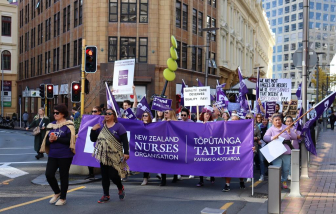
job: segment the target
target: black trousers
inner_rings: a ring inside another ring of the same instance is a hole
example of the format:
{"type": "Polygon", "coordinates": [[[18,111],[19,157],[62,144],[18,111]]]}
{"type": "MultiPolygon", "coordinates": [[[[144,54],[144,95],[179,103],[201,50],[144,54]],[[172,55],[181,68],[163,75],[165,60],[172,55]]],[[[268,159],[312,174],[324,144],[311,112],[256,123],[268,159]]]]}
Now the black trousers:
{"type": "Polygon", "coordinates": [[[66,198],[66,194],[68,189],[69,181],[69,171],[71,163],[73,158],[56,158],[48,157],[48,161],[47,163],[45,175],[48,182],[55,194],[57,194],[61,193],[60,198],[65,200],[66,198]],[[59,170],[61,186],[61,189],[60,189],[55,175],[57,170],[58,168],[59,170]]]}
{"type": "MultiPolygon", "coordinates": [[[[204,179],[203,176],[200,176],[200,182],[204,183],[204,179]]],[[[210,177],[210,181],[215,181],[215,178],[214,177],[210,177]]]]}
{"type": "Polygon", "coordinates": [[[105,196],[109,196],[110,179],[117,187],[119,191],[123,189],[122,181],[121,183],[121,178],[118,173],[118,172],[114,167],[110,166],[104,165],[101,163],[100,163],[102,179],[102,183],[103,191],[105,196]]]}
{"type": "MultiPolygon", "coordinates": [[[[166,174],[162,174],[161,177],[161,183],[167,184],[166,183],[166,174]]],[[[173,180],[177,180],[177,175],[174,175],[173,178],[173,180]]]]}
{"type": "Polygon", "coordinates": [[[89,173],[89,175],[94,175],[94,167],[88,167],[89,173]]]}
{"type": "Polygon", "coordinates": [[[143,178],[147,178],[148,180],[149,176],[149,173],[144,172],[143,174],[143,178]]]}
{"type": "Polygon", "coordinates": [[[331,126],[331,130],[334,130],[334,125],[335,121],[331,120],[330,122],[331,126]]]}

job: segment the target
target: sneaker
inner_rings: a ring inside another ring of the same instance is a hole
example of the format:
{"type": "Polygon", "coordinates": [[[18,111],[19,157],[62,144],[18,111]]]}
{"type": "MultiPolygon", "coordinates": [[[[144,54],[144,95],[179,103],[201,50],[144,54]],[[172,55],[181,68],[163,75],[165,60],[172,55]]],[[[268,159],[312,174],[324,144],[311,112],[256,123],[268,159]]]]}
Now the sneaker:
{"type": "Polygon", "coordinates": [[[172,181],[172,183],[177,183],[178,180],[174,178],[172,181]]]}
{"type": "Polygon", "coordinates": [[[161,177],[161,173],[158,173],[156,177],[160,180],[163,179],[161,177]]]}
{"type": "Polygon", "coordinates": [[[251,178],[247,178],[246,182],[251,182],[251,178]]]}
{"type": "Polygon", "coordinates": [[[199,187],[204,186],[204,183],[202,182],[200,182],[195,186],[199,187]]]}
{"type": "Polygon", "coordinates": [[[177,178],[179,180],[183,180],[183,179],[181,175],[178,175],[177,178]]]}
{"type": "Polygon", "coordinates": [[[259,181],[264,181],[264,175],[261,175],[259,179],[259,181]]]}
{"type": "Polygon", "coordinates": [[[240,189],[245,189],[245,185],[244,182],[240,182],[240,189]]]}
{"type": "Polygon", "coordinates": [[[51,199],[49,202],[51,204],[53,204],[57,202],[60,197],[60,192],[59,194],[55,194],[51,199]]]}
{"type": "Polygon", "coordinates": [[[282,184],[284,189],[288,189],[287,182],[285,180],[282,184]]]}
{"type": "Polygon", "coordinates": [[[118,195],[119,195],[119,199],[122,200],[124,199],[126,194],[125,193],[124,187],[123,186],[122,190],[119,190],[118,195]]]}
{"type": "Polygon", "coordinates": [[[65,199],[63,200],[64,199],[60,199],[54,204],[57,206],[62,206],[66,204],[66,200],[65,199]]]}
{"type": "Polygon", "coordinates": [[[147,185],[148,181],[147,177],[146,179],[145,177],[143,181],[141,184],[141,186],[147,185]]]}
{"type": "Polygon", "coordinates": [[[290,181],[291,181],[291,175],[288,175],[287,179],[290,181]]]}
{"type": "Polygon", "coordinates": [[[190,175],[189,178],[189,179],[193,179],[194,177],[194,175],[190,175]]]}
{"type": "Polygon", "coordinates": [[[104,203],[108,201],[109,201],[110,197],[111,196],[106,196],[104,194],[101,198],[101,199],[98,200],[98,203],[104,203]]]}
{"type": "Polygon", "coordinates": [[[162,180],[159,186],[166,186],[166,182],[162,182],[162,180]]]}
{"type": "Polygon", "coordinates": [[[226,192],[230,191],[230,186],[226,184],[225,185],[225,186],[222,190],[222,192],[226,192]]]}

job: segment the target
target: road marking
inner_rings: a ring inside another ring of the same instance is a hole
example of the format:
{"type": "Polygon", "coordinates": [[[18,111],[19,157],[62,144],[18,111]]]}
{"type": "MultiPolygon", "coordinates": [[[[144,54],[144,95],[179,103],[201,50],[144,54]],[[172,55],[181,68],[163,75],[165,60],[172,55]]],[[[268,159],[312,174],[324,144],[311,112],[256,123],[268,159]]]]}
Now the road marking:
{"type": "Polygon", "coordinates": [[[26,172],[16,168],[9,166],[7,165],[9,164],[5,164],[1,166],[0,167],[0,174],[10,178],[14,178],[19,177],[27,174],[30,174],[26,172]]]}
{"type": "MultiPolygon", "coordinates": [[[[262,181],[256,181],[253,185],[255,187],[259,185],[262,181]]],[[[252,185],[250,186],[251,188],[252,186],[252,185]]]]}
{"type": "MultiPolygon", "coordinates": [[[[234,204],[233,202],[229,202],[225,204],[219,209],[227,210],[230,206],[234,204]]],[[[0,209],[0,211],[1,211],[1,210],[0,209]]]]}
{"type": "Polygon", "coordinates": [[[12,148],[8,147],[10,148],[0,148],[0,151],[2,149],[7,150],[5,149],[16,150],[29,149],[35,149],[33,147],[21,148],[16,147],[12,148]]]}
{"type": "Polygon", "coordinates": [[[15,154],[0,154],[0,156],[5,155],[13,156],[14,155],[34,155],[35,154],[36,156],[36,153],[19,153],[15,154]]]}
{"type": "MultiPolygon", "coordinates": [[[[45,200],[52,197],[53,196],[55,195],[53,194],[48,196],[37,199],[23,203],[12,206],[6,208],[0,209],[0,212],[6,211],[12,209],[23,206],[31,204],[37,202],[44,200],[45,200]]],[[[67,191],[67,193],[68,193],[78,190],[85,188],[85,186],[82,186],[75,188],[67,191]]]]}
{"type": "Polygon", "coordinates": [[[9,183],[10,182],[14,180],[12,179],[8,179],[10,180],[6,180],[1,183],[0,184],[1,185],[8,185],[9,183]]]}
{"type": "Polygon", "coordinates": [[[32,161],[30,162],[0,162],[0,164],[8,164],[6,165],[11,164],[45,164],[48,162],[46,161],[32,161]]]}

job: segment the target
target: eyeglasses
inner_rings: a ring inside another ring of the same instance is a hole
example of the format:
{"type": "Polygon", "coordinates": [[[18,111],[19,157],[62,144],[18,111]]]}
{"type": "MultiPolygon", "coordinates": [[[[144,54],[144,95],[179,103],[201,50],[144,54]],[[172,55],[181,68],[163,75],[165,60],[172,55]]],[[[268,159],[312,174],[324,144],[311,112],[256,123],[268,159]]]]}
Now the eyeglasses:
{"type": "Polygon", "coordinates": [[[57,115],[61,114],[59,113],[61,112],[53,112],[54,116],[56,114],[57,115]]]}
{"type": "Polygon", "coordinates": [[[253,119],[250,117],[246,117],[246,119],[253,119]]]}
{"type": "Polygon", "coordinates": [[[148,117],[148,115],[144,115],[141,117],[148,117]]]}
{"type": "Polygon", "coordinates": [[[97,113],[99,111],[96,110],[94,110],[90,112],[94,113],[97,113]]]}
{"type": "Polygon", "coordinates": [[[106,113],[106,115],[114,115],[114,113],[106,113]]]}
{"type": "Polygon", "coordinates": [[[170,112],[164,112],[164,114],[168,114],[170,112]]]}
{"type": "Polygon", "coordinates": [[[186,117],[188,115],[184,114],[181,114],[182,117],[186,117]]]}

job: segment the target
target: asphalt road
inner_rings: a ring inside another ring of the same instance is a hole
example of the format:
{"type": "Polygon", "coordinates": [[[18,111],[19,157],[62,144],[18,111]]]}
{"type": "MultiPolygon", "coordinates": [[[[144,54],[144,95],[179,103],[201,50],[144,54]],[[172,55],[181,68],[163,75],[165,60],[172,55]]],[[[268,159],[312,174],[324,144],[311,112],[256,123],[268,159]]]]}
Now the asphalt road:
{"type": "MultiPolygon", "coordinates": [[[[31,183],[32,180],[44,173],[47,159],[46,157],[39,160],[35,160],[35,152],[33,148],[33,137],[30,132],[15,130],[10,130],[0,129],[0,212],[7,213],[43,213],[56,214],[63,213],[91,213],[116,213],[139,214],[152,213],[169,214],[174,213],[178,214],[195,213],[201,213],[201,210],[207,207],[219,209],[222,208],[227,208],[227,214],[233,214],[256,213],[261,214],[266,212],[267,207],[265,198],[260,198],[258,192],[264,192],[268,182],[256,182],[256,193],[255,197],[251,197],[251,183],[246,183],[246,190],[239,190],[239,179],[233,179],[231,183],[231,192],[221,192],[224,185],[224,178],[216,178],[214,185],[207,181],[203,187],[195,187],[199,180],[198,178],[190,179],[187,177],[175,184],[171,183],[172,176],[168,175],[166,187],[159,187],[160,181],[152,174],[148,186],[140,186],[142,179],[142,173],[131,176],[127,182],[124,182],[126,193],[126,197],[124,201],[119,201],[116,186],[111,183],[110,192],[111,198],[109,202],[104,204],[98,204],[97,200],[103,195],[100,181],[88,183],[80,185],[73,185],[69,186],[69,190],[74,190],[67,195],[67,203],[65,206],[57,207],[48,203],[53,192],[49,186],[36,185],[31,183]]],[[[255,171],[255,178],[258,178],[258,173],[255,171]]]]}

